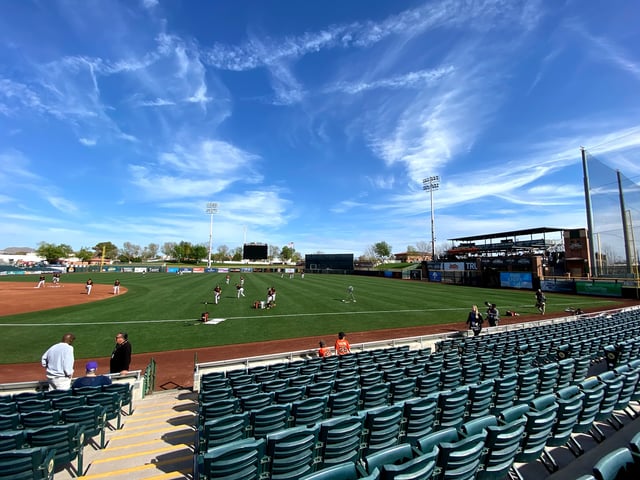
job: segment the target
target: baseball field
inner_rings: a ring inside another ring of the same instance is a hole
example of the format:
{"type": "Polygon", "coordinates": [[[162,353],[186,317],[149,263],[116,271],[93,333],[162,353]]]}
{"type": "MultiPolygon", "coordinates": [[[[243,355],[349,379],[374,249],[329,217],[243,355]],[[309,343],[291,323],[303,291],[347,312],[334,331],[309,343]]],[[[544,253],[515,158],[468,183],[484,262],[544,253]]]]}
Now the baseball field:
{"type": "MultiPolygon", "coordinates": [[[[63,274],[60,286],[53,286],[49,274],[44,288],[37,289],[37,276],[0,276],[0,325],[4,342],[0,354],[0,364],[38,362],[41,354],[65,332],[73,332],[78,340],[74,343],[76,359],[106,357],[112,352],[114,334],[119,331],[128,331],[135,354],[215,347],[304,338],[308,339],[308,348],[316,347],[318,338],[333,338],[337,332],[373,332],[435,326],[442,324],[458,324],[462,329],[471,305],[478,304],[484,313],[484,301],[495,302],[503,315],[508,309],[520,313],[514,320],[538,316],[532,291],[486,289],[374,277],[316,274],[308,274],[303,278],[297,273],[293,278],[274,273],[244,273],[244,297],[238,298],[236,286],[240,281],[241,273],[232,273],[229,284],[225,284],[225,274],[103,273],[94,274],[63,274]],[[276,307],[269,309],[254,309],[254,302],[265,300],[268,287],[276,288],[276,307]],[[112,295],[112,286],[117,277],[123,282],[120,295],[112,295]],[[214,304],[213,287],[221,285],[222,295],[218,305],[214,304]],[[95,283],[91,295],[86,294],[84,284],[90,276],[95,283]],[[206,311],[213,322],[204,325],[198,318],[206,311]],[[356,302],[348,301],[347,289],[353,285],[356,302]]],[[[585,311],[612,308],[620,304],[620,299],[548,294],[547,316],[560,315],[568,307],[580,307],[585,311]]]]}

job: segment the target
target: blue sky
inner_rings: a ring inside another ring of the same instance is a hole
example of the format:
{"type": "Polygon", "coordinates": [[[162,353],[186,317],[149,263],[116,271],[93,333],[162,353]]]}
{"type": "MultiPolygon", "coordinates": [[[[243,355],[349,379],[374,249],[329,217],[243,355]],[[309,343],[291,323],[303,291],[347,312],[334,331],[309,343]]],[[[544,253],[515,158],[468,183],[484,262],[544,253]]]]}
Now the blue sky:
{"type": "Polygon", "coordinates": [[[75,249],[105,241],[143,245],[184,240],[208,245],[210,217],[204,213],[207,201],[217,202],[212,244],[234,247],[253,241],[282,246],[292,243],[300,253],[362,253],[373,243],[386,240],[396,253],[431,238],[429,194],[422,190],[422,178],[439,174],[442,183],[434,195],[436,241],[439,246],[449,238],[541,226],[586,227],[580,145],[636,182],[640,177],[640,4],[631,1],[441,0],[423,2],[375,0],[181,1],[173,0],[31,1],[3,0],[0,9],[0,246],[36,246],[40,241],[69,244],[75,249]]]}

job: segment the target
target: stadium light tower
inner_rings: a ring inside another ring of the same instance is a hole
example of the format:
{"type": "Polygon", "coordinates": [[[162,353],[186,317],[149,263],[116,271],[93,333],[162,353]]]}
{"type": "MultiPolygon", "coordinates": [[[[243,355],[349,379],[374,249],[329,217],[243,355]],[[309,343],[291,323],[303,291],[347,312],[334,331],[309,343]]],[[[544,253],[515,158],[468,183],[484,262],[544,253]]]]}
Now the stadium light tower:
{"type": "Polygon", "coordinates": [[[211,268],[212,246],[213,219],[213,215],[218,212],[218,204],[214,202],[208,202],[206,205],[206,213],[210,215],[210,222],[209,243],[208,256],[208,260],[207,264],[208,268],[211,268]]]}
{"type": "Polygon", "coordinates": [[[423,179],[423,190],[430,192],[431,216],[431,250],[432,256],[431,260],[434,261],[435,259],[435,224],[434,219],[433,196],[433,192],[439,188],[440,182],[440,177],[436,175],[437,176],[431,176],[423,179]]]}

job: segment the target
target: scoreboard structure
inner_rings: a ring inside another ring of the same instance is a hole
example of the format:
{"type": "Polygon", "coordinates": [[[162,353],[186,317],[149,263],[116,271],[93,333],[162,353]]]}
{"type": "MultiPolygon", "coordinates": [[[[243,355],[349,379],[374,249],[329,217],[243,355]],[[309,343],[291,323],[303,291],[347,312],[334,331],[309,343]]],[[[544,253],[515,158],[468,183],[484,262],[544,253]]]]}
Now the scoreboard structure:
{"type": "Polygon", "coordinates": [[[243,260],[264,260],[268,259],[268,245],[261,243],[247,243],[243,245],[243,260]]]}

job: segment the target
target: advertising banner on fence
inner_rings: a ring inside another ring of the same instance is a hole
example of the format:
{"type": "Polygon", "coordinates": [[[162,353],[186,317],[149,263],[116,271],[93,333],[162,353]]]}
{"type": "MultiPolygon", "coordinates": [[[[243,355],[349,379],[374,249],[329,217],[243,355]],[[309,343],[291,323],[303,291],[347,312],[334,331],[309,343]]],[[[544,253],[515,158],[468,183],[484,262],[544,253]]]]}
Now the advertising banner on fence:
{"type": "Polygon", "coordinates": [[[622,283],[607,282],[601,281],[582,281],[576,280],[576,293],[586,295],[608,296],[615,297],[622,297],[622,283]]]}
{"type": "Polygon", "coordinates": [[[500,281],[501,287],[524,289],[533,289],[532,280],[532,274],[529,272],[500,272],[500,281]]]}
{"type": "Polygon", "coordinates": [[[442,273],[439,271],[430,271],[429,274],[429,281],[434,282],[441,282],[442,280],[442,273]]]}
{"type": "Polygon", "coordinates": [[[546,292],[555,292],[560,293],[575,294],[576,292],[575,282],[570,279],[548,279],[541,281],[541,289],[546,292]]]}

